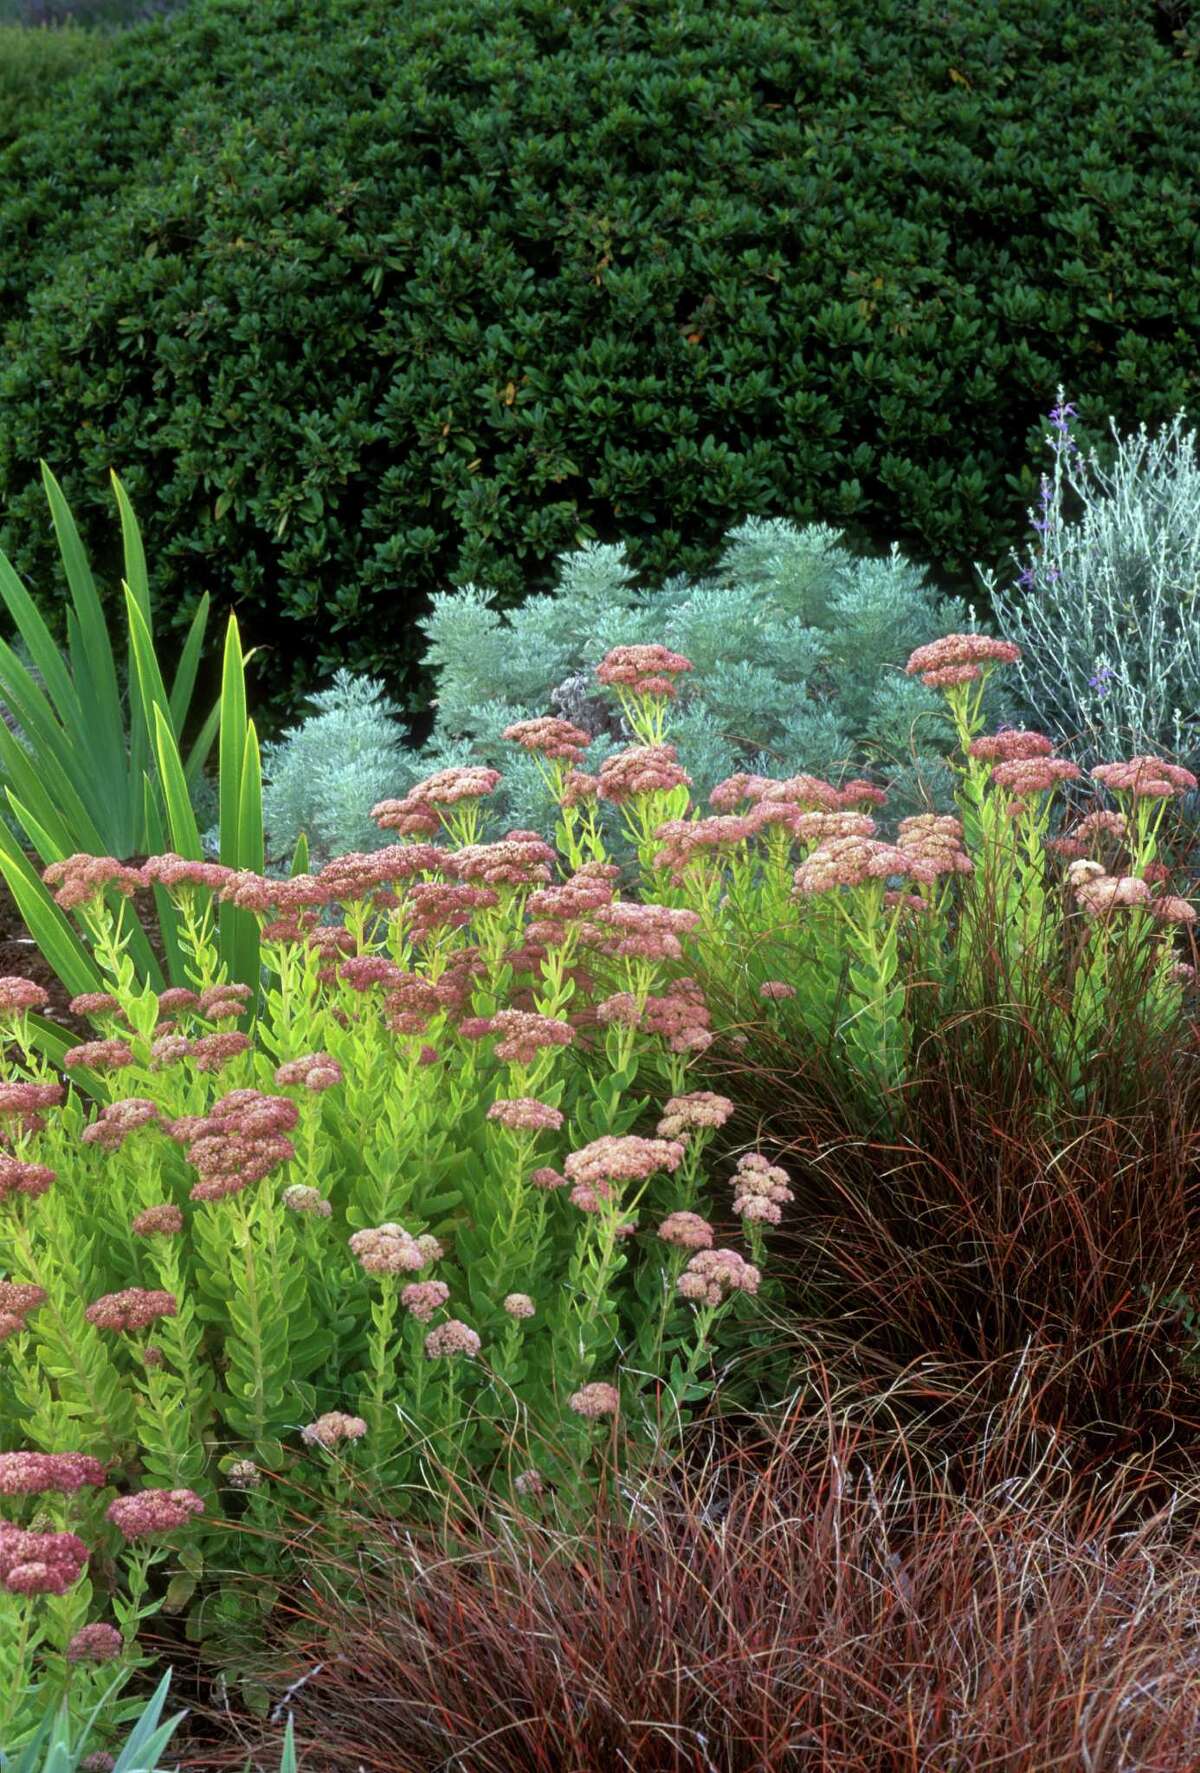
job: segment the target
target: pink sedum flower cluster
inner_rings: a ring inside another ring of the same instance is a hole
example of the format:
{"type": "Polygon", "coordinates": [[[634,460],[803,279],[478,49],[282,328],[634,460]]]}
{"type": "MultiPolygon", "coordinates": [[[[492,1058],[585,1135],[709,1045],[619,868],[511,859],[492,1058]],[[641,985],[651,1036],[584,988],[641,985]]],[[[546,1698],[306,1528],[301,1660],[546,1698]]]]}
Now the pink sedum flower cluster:
{"type": "Polygon", "coordinates": [[[77,1453],[50,1454],[33,1451],[0,1452],[0,1495],[11,1497],[53,1493],[74,1494],[84,1487],[103,1488],[107,1482],[107,1471],[97,1458],[77,1453]]]}
{"type": "Polygon", "coordinates": [[[749,1153],[739,1157],[732,1183],[734,1211],[746,1221],[775,1225],[781,1222],[783,1205],[795,1200],[787,1172],[758,1153],[749,1153]]]}
{"type": "Polygon", "coordinates": [[[172,1532],[204,1512],[204,1501],[191,1489],[179,1488],[174,1490],[148,1489],[115,1499],[106,1510],[107,1518],[121,1532],[127,1543],[172,1532]]]}
{"type": "Polygon", "coordinates": [[[682,1297],[695,1304],[715,1308],[733,1291],[756,1294],[761,1281],[760,1270],[732,1249],[703,1249],[691,1258],[677,1283],[677,1289],[682,1297]]]}
{"type": "Polygon", "coordinates": [[[672,699],[676,693],[675,678],[693,669],[691,661],[659,644],[634,644],[613,647],[596,668],[596,677],[603,686],[627,690],[632,696],[656,699],[672,699]]]}
{"type": "Polygon", "coordinates": [[[88,1549],[76,1535],[68,1532],[46,1532],[28,1531],[6,1521],[0,1521],[0,1587],[16,1595],[60,1595],[66,1593],[79,1579],[88,1560],[88,1549]]]}

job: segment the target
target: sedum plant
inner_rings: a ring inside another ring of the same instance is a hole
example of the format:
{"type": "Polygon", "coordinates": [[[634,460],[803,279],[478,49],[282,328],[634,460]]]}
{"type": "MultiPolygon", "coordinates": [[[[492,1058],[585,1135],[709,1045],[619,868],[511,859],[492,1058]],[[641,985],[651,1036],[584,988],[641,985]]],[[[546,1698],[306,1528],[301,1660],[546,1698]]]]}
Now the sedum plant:
{"type": "Polygon", "coordinates": [[[1051,838],[1054,797],[1083,773],[1038,732],[982,730],[996,672],[1020,660],[1014,643],[963,631],[917,647],[904,671],[940,700],[955,740],[956,814],[893,815],[876,782],[735,771],[698,804],[671,735],[695,663],[660,643],[615,645],[598,664],[594,685],[633,740],[587,773],[588,732],[555,716],[516,721],[504,730],[556,806],[555,846],[496,817],[502,777],[487,764],[446,768],[372,809],[389,843],[286,879],[165,853],[134,869],[111,858],[72,857],[45,870],[59,908],[86,929],[106,990],[79,1004],[97,1035],[64,1055],[65,1084],[40,1056],[30,1024],[40,992],[25,980],[0,981],[0,1034],[8,1061],[0,1092],[0,1422],[11,1447],[0,1458],[2,1645],[61,1657],[94,1606],[85,1570],[95,1547],[124,1654],[132,1623],[166,1599],[202,1634],[242,1618],[246,1592],[211,1593],[229,1559],[231,1519],[258,1604],[270,1603],[301,1494],[348,1502],[357,1483],[411,1507],[435,1477],[478,1478],[522,1506],[573,1505],[602,1474],[610,1442],[636,1466],[702,1402],[745,1403],[733,1356],[752,1347],[760,1384],[776,1382],[758,1304],[774,1285],[767,1251],[794,1195],[788,1171],[736,1120],[736,1077],[764,1036],[825,1071],[864,1133],[903,1137],[906,1090],[925,1036],[952,1017],[1022,1007],[1037,1023],[1038,1082],[1049,1119],[1071,1113],[1138,1024],[1172,1043],[1193,981],[1175,946],[1194,909],[1170,888],[1169,811],[1195,778],[1149,755],[1094,770],[1095,806],[1051,838]],[[158,991],[138,978],[120,936],[129,897],[149,884],[169,897],[195,986],[158,991]],[[258,1004],[222,960],[211,903],[251,917],[266,973],[258,1004]],[[55,1511],[56,1555],[25,1542],[35,1511],[55,1511]],[[54,1564],[57,1613],[22,1570],[54,1564]],[[614,865],[597,813],[610,814],[632,866],[614,865]],[[1137,1016],[1106,1013],[1115,979],[1137,1016]]]}
{"type": "Polygon", "coordinates": [[[1075,755],[1088,762],[1153,747],[1194,763],[1199,746],[1196,725],[1200,691],[1200,462],[1195,451],[1195,430],[1181,436],[1182,412],[1150,442],[1144,424],[1133,439],[1122,440],[1110,420],[1117,454],[1111,473],[1101,471],[1094,449],[1084,460],[1068,423],[1075,410],[1060,387],[1047,442],[1055,452],[1053,478],[1042,475],[1040,515],[1029,514],[1038,537],[1016,582],[1001,589],[980,571],[997,618],[1023,649],[1016,675],[1027,714],[1066,740],[1075,755]],[[1063,500],[1069,491],[1083,501],[1079,515],[1067,516],[1063,500]]]}

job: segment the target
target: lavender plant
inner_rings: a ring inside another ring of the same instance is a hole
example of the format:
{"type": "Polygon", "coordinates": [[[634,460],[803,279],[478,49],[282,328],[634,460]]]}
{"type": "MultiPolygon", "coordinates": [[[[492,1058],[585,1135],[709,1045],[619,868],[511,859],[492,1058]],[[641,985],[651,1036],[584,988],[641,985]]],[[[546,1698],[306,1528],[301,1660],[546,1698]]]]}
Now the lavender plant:
{"type": "Polygon", "coordinates": [[[997,588],[993,575],[980,573],[998,621],[1023,649],[1016,675],[1028,715],[1065,742],[1079,761],[1088,763],[1153,748],[1194,764],[1198,748],[1195,710],[1200,702],[1200,469],[1193,430],[1181,436],[1182,412],[1150,443],[1144,424],[1134,439],[1122,440],[1110,420],[1117,455],[1111,474],[1100,469],[1095,449],[1084,459],[1069,426],[1075,411],[1060,386],[1046,441],[1054,452],[1053,478],[1042,476],[1040,513],[1029,513],[1038,538],[1015,584],[997,588]],[[1067,517],[1063,498],[1070,490],[1083,502],[1079,516],[1067,517]]]}

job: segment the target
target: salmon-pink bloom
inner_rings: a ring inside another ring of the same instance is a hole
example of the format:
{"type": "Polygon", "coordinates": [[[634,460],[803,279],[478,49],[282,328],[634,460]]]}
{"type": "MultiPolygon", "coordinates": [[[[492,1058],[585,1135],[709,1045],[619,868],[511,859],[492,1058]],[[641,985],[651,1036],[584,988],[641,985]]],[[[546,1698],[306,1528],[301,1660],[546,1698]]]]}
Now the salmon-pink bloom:
{"type": "Polygon", "coordinates": [[[918,648],[911,654],[906,666],[906,673],[911,676],[920,673],[925,683],[943,686],[979,676],[983,667],[1016,662],[1021,656],[1021,649],[1013,643],[980,634],[950,634],[918,648]],[[969,676],[946,676],[957,671],[969,672],[969,676]]]}
{"type": "Polygon", "coordinates": [[[204,1501],[191,1489],[180,1488],[172,1490],[148,1489],[114,1499],[107,1509],[107,1517],[129,1542],[176,1530],[204,1512],[204,1501]]]}
{"type": "Polygon", "coordinates": [[[90,1556],[86,1545],[73,1533],[28,1531],[5,1521],[0,1521],[0,1587],[14,1594],[63,1594],[79,1579],[90,1556]]]}
{"type": "Polygon", "coordinates": [[[548,716],[544,716],[517,722],[503,730],[502,738],[518,744],[528,751],[538,753],[549,758],[574,764],[580,761],[591,741],[591,735],[567,720],[548,716]]]}
{"type": "Polygon", "coordinates": [[[691,1258],[677,1284],[680,1295],[693,1303],[716,1307],[729,1292],[738,1291],[752,1294],[757,1292],[761,1279],[760,1271],[756,1266],[745,1261],[738,1252],[728,1249],[703,1249],[691,1258]]]}
{"type": "Polygon", "coordinates": [[[172,1203],[163,1203],[145,1209],[137,1214],[131,1222],[131,1229],[135,1235],[143,1237],[178,1235],[183,1229],[184,1219],[180,1208],[172,1203]]]}
{"type": "Polygon", "coordinates": [[[532,1318],[536,1312],[536,1307],[533,1300],[529,1295],[519,1292],[512,1292],[506,1296],[503,1302],[503,1309],[511,1318],[519,1320],[532,1318]]]}
{"type": "Polygon", "coordinates": [[[345,1440],[357,1441],[367,1434],[367,1423],[362,1418],[339,1411],[332,1411],[324,1414],[308,1425],[301,1429],[301,1439],[308,1444],[321,1446],[329,1450],[345,1440]]]}
{"type": "Polygon", "coordinates": [[[597,679],[602,685],[627,689],[634,696],[668,699],[673,698],[676,692],[674,678],[693,669],[691,661],[659,644],[633,644],[613,647],[596,668],[597,679]]]}
{"type": "Polygon", "coordinates": [[[593,1381],[572,1394],[568,1401],[570,1409],[577,1414],[589,1419],[596,1419],[602,1416],[618,1414],[620,1401],[618,1389],[611,1384],[593,1381]]]}
{"type": "Polygon", "coordinates": [[[561,1112],[550,1105],[532,1098],[497,1099],[488,1107],[486,1119],[497,1121],[513,1130],[544,1131],[556,1131],[561,1128],[564,1118],[561,1112]]]}
{"type": "Polygon", "coordinates": [[[1112,791],[1126,793],[1136,798],[1166,798],[1194,791],[1197,787],[1197,778],[1188,770],[1151,755],[1137,755],[1125,761],[1103,764],[1094,767],[1090,773],[1112,791]]]}
{"type": "Polygon", "coordinates": [[[97,1458],[77,1453],[46,1453],[30,1451],[0,1452],[0,1496],[38,1495],[52,1493],[73,1494],[84,1487],[103,1488],[107,1482],[107,1471],[97,1458]]]}
{"type": "Polygon", "coordinates": [[[459,1320],[449,1319],[429,1331],[424,1340],[425,1358],[432,1359],[465,1356],[471,1359],[480,1352],[481,1342],[477,1333],[459,1320]]]}
{"type": "Polygon", "coordinates": [[[678,1211],[669,1215],[658,1228],[657,1237],[678,1248],[694,1251],[712,1247],[715,1238],[711,1224],[700,1215],[689,1211],[678,1211]]]}
{"type": "Polygon", "coordinates": [[[46,1193],[56,1178],[56,1172],[45,1165],[27,1162],[0,1153],[0,1202],[12,1195],[21,1195],[33,1199],[46,1193]]]}
{"type": "Polygon", "coordinates": [[[46,885],[58,888],[53,895],[56,903],[65,910],[96,902],[109,890],[129,898],[144,884],[139,873],[110,857],[100,857],[76,853],[68,858],[52,863],[43,871],[42,878],[46,885]]]}
{"type": "Polygon", "coordinates": [[[418,1322],[429,1322],[437,1310],[441,1309],[448,1301],[450,1290],[447,1284],[440,1280],[433,1279],[419,1282],[411,1282],[400,1290],[400,1303],[418,1322]]]}
{"type": "Polygon", "coordinates": [[[129,1288],[105,1295],[87,1307],[84,1314],[87,1321],[100,1329],[118,1333],[137,1333],[160,1319],[177,1315],[178,1307],[175,1296],[167,1291],[129,1288]]]}
{"type": "Polygon", "coordinates": [[[709,1091],[697,1091],[669,1099],[664,1106],[656,1131],[660,1137],[675,1139],[688,1130],[722,1127],[734,1112],[734,1103],[728,1098],[709,1091]]]}

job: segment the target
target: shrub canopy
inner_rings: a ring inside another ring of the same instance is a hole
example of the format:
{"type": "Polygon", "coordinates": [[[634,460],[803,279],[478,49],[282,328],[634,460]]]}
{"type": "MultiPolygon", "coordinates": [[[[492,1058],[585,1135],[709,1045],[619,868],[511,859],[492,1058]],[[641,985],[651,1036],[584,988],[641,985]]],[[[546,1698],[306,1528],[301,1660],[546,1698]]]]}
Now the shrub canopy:
{"type": "Polygon", "coordinates": [[[419,706],[415,620],[433,590],[474,580],[509,602],[547,577],[555,554],[581,540],[628,540],[639,572],[707,571],[725,532],[749,514],[838,523],[854,542],[900,546],[961,590],[975,559],[1000,563],[1024,527],[1054,388],[1062,380],[1081,404],[1081,442],[1104,441],[1103,419],[1157,422],[1194,397],[1200,374],[1195,168],[1200,151],[1194,65],[1145,10],[1014,0],[1001,16],[917,0],[642,0],[636,5],[554,0],[445,0],[398,8],[386,0],[210,0],[122,36],[0,155],[0,543],[37,585],[52,586],[35,463],[55,467],[97,550],[107,532],[107,469],[117,467],[145,521],[160,601],[183,621],[202,592],[238,603],[249,640],[271,646],[277,713],[339,665],[386,675],[419,706]]]}

